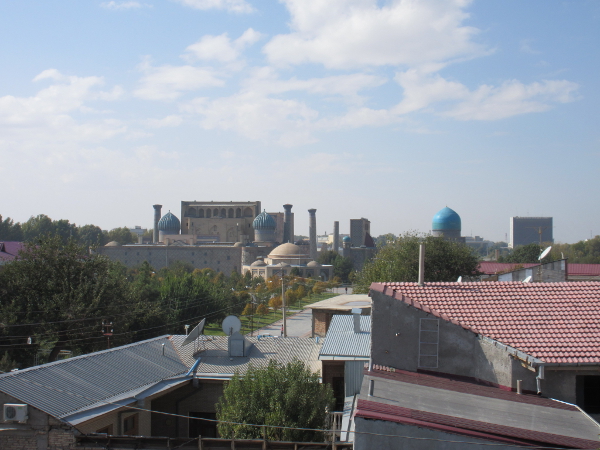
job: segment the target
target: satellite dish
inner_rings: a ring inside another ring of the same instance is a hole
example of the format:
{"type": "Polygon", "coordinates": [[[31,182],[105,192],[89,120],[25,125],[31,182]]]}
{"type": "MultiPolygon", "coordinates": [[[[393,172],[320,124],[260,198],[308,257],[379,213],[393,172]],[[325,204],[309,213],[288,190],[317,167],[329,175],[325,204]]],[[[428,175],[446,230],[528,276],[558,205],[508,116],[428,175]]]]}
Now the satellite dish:
{"type": "Polygon", "coordinates": [[[238,317],[234,316],[235,315],[231,315],[226,317],[223,321],[222,325],[222,329],[225,334],[229,336],[234,333],[240,331],[241,327],[241,322],[238,317]]]}
{"type": "Polygon", "coordinates": [[[551,248],[553,247],[549,246],[542,252],[538,259],[539,260],[541,261],[544,257],[548,255],[551,250],[551,248]]]}
{"type": "Polygon", "coordinates": [[[205,323],[206,319],[202,319],[202,321],[188,334],[186,338],[181,345],[183,346],[187,344],[196,340],[202,333],[205,323]]]}
{"type": "Polygon", "coordinates": [[[457,280],[458,283],[462,282],[462,276],[459,276],[457,280]]]}
{"type": "Polygon", "coordinates": [[[532,276],[530,276],[526,277],[523,281],[523,283],[530,283],[532,279],[532,276]]]}

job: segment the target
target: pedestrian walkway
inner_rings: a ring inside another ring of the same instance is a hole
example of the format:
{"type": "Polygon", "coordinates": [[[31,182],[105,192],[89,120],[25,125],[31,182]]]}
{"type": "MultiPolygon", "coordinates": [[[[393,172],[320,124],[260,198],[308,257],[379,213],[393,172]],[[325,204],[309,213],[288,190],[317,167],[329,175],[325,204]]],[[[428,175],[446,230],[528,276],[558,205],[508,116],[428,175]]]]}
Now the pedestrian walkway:
{"type": "MultiPolygon", "coordinates": [[[[287,337],[310,337],[312,330],[312,313],[310,309],[304,309],[303,311],[299,311],[295,314],[286,317],[286,321],[287,337]]],[[[276,336],[281,336],[282,330],[283,318],[254,332],[255,337],[258,334],[276,336]]]]}

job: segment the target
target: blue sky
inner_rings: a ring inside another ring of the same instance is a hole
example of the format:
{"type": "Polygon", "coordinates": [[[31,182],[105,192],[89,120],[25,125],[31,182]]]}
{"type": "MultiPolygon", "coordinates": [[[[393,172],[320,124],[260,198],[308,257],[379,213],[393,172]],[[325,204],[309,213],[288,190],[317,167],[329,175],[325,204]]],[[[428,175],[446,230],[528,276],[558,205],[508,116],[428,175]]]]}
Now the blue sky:
{"type": "Polygon", "coordinates": [[[152,0],[140,1],[23,0],[0,2],[0,123],[1,215],[22,222],[39,213],[105,228],[152,224],[154,202],[179,215],[181,200],[260,200],[268,211],[281,211],[284,203],[294,204],[296,233],[308,233],[308,208],[317,208],[318,233],[331,232],[336,219],[347,233],[350,218],[370,218],[373,235],[430,230],[432,216],[447,204],[461,215],[464,235],[479,235],[495,241],[505,239],[511,216],[553,216],[557,242],[574,242],[600,233],[599,186],[600,148],[599,113],[600,3],[593,1],[436,0],[432,1],[324,0],[152,0]]]}

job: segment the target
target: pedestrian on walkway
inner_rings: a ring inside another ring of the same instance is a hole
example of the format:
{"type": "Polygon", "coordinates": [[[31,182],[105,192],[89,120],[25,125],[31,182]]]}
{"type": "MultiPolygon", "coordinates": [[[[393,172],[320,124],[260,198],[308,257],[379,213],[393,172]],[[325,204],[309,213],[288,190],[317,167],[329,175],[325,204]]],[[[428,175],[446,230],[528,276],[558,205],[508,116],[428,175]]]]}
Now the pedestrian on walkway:
{"type": "Polygon", "coordinates": [[[347,295],[348,291],[348,289],[346,286],[345,288],[345,292],[347,295]]]}
{"type": "Polygon", "coordinates": [[[284,328],[283,323],[281,326],[281,335],[283,338],[284,328]]]}

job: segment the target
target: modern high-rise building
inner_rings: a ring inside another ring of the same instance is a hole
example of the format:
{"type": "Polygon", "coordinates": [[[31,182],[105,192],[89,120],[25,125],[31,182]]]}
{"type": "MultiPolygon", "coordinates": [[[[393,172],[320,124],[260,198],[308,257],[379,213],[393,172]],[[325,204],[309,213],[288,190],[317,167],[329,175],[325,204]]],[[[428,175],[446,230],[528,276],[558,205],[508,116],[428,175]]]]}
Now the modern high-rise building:
{"type": "Polygon", "coordinates": [[[534,243],[553,243],[553,217],[519,217],[515,216],[510,218],[510,236],[509,247],[514,248],[518,246],[534,243]]]}

